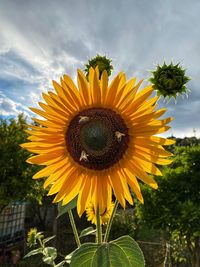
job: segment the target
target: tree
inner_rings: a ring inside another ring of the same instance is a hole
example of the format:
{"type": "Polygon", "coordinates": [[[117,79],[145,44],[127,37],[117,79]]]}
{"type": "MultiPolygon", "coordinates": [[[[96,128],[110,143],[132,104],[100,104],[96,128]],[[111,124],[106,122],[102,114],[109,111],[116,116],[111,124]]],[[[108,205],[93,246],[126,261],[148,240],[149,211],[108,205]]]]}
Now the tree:
{"type": "Polygon", "coordinates": [[[30,155],[30,153],[18,146],[22,143],[26,142],[27,135],[25,131],[27,127],[26,121],[23,115],[24,114],[20,114],[16,120],[14,119],[7,120],[5,119],[0,119],[0,156],[1,154],[0,163],[0,206],[2,207],[6,205],[11,201],[33,199],[41,200],[42,195],[44,195],[44,190],[42,189],[41,182],[32,180],[32,176],[36,171],[37,167],[29,164],[25,162],[30,155]]]}
{"type": "Polygon", "coordinates": [[[200,267],[200,198],[200,145],[191,147],[175,147],[175,158],[173,164],[163,170],[163,176],[157,178],[159,187],[157,191],[154,191],[144,186],[143,191],[145,202],[144,206],[139,205],[137,209],[139,218],[155,228],[160,229],[172,234],[178,231],[181,237],[185,237],[188,249],[192,256],[192,266],[196,267],[200,267]]]}

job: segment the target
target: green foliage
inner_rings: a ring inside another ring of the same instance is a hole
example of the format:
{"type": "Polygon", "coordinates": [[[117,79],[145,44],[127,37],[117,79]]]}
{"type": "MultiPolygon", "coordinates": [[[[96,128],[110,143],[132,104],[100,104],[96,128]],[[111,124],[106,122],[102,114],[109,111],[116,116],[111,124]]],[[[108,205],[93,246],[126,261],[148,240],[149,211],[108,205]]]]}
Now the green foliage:
{"type": "MultiPolygon", "coordinates": [[[[176,146],[195,146],[199,144],[200,144],[200,139],[197,138],[193,136],[193,137],[177,138],[175,138],[176,142],[176,146]]],[[[195,132],[195,129],[194,130],[195,132]]]]}
{"type": "Polygon", "coordinates": [[[135,237],[135,231],[136,227],[135,220],[133,215],[133,211],[131,211],[131,213],[128,211],[122,210],[116,214],[114,218],[114,219],[110,233],[110,238],[113,239],[117,238],[123,235],[130,235],[131,237],[135,237]]]}
{"type": "Polygon", "coordinates": [[[1,183],[0,192],[0,205],[7,205],[10,201],[30,199],[34,199],[41,200],[41,198],[44,193],[44,191],[41,186],[41,181],[32,181],[32,176],[38,169],[38,167],[29,164],[25,162],[30,155],[30,153],[18,146],[22,143],[26,142],[27,136],[25,131],[27,127],[26,121],[22,113],[17,119],[10,119],[9,121],[4,119],[0,119],[0,152],[1,156],[0,161],[0,185],[1,183]]]}
{"type": "Polygon", "coordinates": [[[63,215],[67,213],[71,210],[76,207],[77,203],[77,197],[76,197],[73,199],[67,204],[63,206],[61,202],[58,203],[58,213],[57,218],[58,218],[63,215]]]}
{"type": "Polygon", "coordinates": [[[156,178],[158,185],[158,190],[152,190],[146,186],[142,186],[142,191],[146,204],[137,206],[137,216],[143,221],[155,228],[161,229],[172,234],[177,231],[181,237],[186,237],[188,249],[192,252],[195,249],[193,240],[200,236],[200,226],[199,222],[200,218],[200,185],[199,181],[200,173],[200,145],[196,146],[190,147],[175,147],[175,158],[173,163],[170,167],[166,167],[163,171],[163,176],[156,178]]]}
{"type": "Polygon", "coordinates": [[[143,255],[138,245],[131,237],[127,236],[123,236],[115,240],[108,243],[97,244],[91,243],[83,244],[80,248],[76,250],[72,256],[70,267],[101,267],[103,266],[108,267],[116,267],[120,266],[133,267],[145,267],[144,259],[143,255]]]}
{"type": "Polygon", "coordinates": [[[171,240],[171,244],[170,242],[171,248],[171,253],[174,263],[186,263],[190,261],[190,255],[187,249],[187,240],[186,236],[182,236],[179,231],[175,231],[172,233],[171,240]]]}
{"type": "Polygon", "coordinates": [[[66,260],[61,261],[60,263],[56,264],[55,261],[58,255],[57,254],[57,249],[53,247],[45,247],[46,243],[53,239],[56,236],[49,237],[44,239],[44,234],[43,236],[42,232],[36,232],[38,231],[34,228],[33,230],[32,228],[28,234],[28,240],[30,235],[34,235],[34,238],[31,238],[35,240],[34,244],[31,244],[31,246],[34,245],[39,245],[39,248],[34,249],[32,250],[23,257],[25,258],[37,255],[38,254],[42,254],[42,261],[47,264],[53,267],[60,267],[65,265],[66,261],[66,260]]]}
{"type": "Polygon", "coordinates": [[[185,75],[185,70],[177,64],[175,65],[174,66],[172,62],[168,65],[164,62],[165,63],[161,66],[157,65],[156,71],[152,71],[153,76],[149,80],[153,85],[154,89],[156,90],[158,95],[162,95],[162,96],[171,98],[172,97],[176,98],[178,94],[182,94],[187,92],[187,87],[184,85],[191,79],[185,75]]]}

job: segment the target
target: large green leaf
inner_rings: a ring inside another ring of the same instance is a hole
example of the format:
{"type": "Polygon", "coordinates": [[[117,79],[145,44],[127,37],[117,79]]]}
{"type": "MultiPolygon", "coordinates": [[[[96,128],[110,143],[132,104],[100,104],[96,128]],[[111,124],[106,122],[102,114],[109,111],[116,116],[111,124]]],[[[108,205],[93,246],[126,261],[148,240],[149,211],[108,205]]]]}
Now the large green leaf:
{"type": "Polygon", "coordinates": [[[93,259],[96,252],[99,247],[99,245],[94,243],[86,243],[82,245],[81,244],[80,248],[75,251],[72,256],[71,260],[70,267],[89,267],[87,266],[93,267],[92,262],[93,259]]]}
{"type": "Polygon", "coordinates": [[[67,204],[63,206],[62,205],[60,201],[58,204],[58,213],[57,218],[58,218],[64,214],[68,212],[74,208],[76,207],[77,203],[77,197],[74,198],[74,199],[67,204]]]}
{"type": "Polygon", "coordinates": [[[108,243],[104,243],[100,245],[99,244],[89,243],[84,244],[78,249],[74,253],[72,257],[70,267],[116,267],[145,267],[144,257],[141,250],[138,245],[130,236],[124,236],[108,243]]]}

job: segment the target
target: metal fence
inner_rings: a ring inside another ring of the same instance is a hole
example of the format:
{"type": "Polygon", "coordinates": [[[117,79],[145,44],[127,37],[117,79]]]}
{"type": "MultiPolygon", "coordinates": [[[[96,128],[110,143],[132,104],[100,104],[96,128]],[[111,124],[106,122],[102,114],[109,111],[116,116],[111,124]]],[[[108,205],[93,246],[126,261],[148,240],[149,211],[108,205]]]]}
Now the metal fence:
{"type": "Polygon", "coordinates": [[[17,247],[24,247],[24,242],[25,232],[24,228],[25,210],[25,203],[20,203],[16,202],[10,204],[4,208],[0,214],[0,262],[6,260],[8,252],[17,247]]]}

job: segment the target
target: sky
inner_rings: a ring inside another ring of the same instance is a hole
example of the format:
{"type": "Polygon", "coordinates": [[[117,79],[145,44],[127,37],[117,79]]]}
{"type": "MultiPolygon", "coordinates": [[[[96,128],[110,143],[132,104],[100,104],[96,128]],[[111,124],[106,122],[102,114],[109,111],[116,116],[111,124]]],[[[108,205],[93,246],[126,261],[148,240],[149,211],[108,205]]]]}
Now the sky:
{"type": "Polygon", "coordinates": [[[155,69],[157,64],[163,64],[164,60],[168,64],[172,61],[187,69],[186,74],[192,78],[187,87],[191,90],[186,97],[178,97],[176,103],[172,101],[168,102],[160,100],[160,105],[168,108],[167,116],[171,116],[175,118],[167,135],[180,137],[193,136],[200,137],[200,28],[200,0],[194,0],[100,0],[42,0],[0,0],[0,115],[4,118],[14,117],[23,112],[29,120],[33,115],[28,107],[37,107],[37,102],[41,100],[41,93],[52,89],[52,79],[59,81],[60,76],[67,72],[76,82],[76,72],[77,68],[83,69],[88,60],[98,54],[105,55],[111,59],[114,67],[113,76],[122,70],[126,73],[128,78],[136,76],[138,80],[143,78],[146,84],[151,75],[149,71],[155,69]]]}

